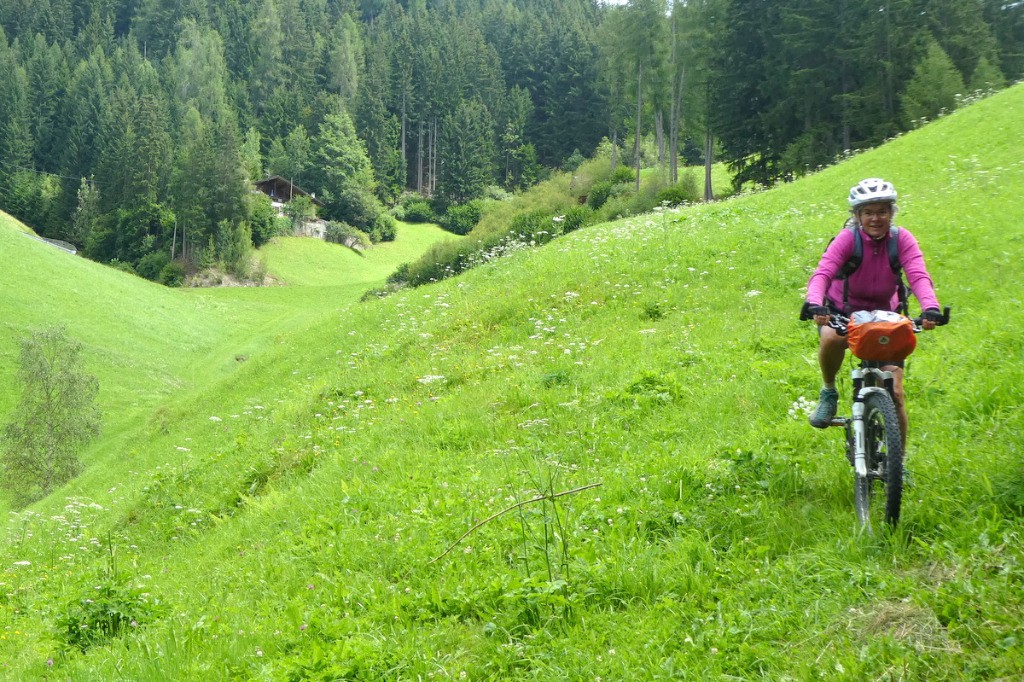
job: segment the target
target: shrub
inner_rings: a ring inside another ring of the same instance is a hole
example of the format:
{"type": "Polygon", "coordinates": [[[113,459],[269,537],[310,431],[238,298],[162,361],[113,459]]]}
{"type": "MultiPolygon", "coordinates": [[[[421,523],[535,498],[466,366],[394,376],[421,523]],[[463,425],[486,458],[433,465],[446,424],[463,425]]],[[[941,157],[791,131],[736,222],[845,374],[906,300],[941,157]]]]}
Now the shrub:
{"type": "Polygon", "coordinates": [[[406,221],[406,211],[405,207],[400,204],[396,204],[388,209],[389,214],[393,216],[397,220],[402,221],[406,221]]]}
{"type": "Polygon", "coordinates": [[[480,220],[482,213],[480,202],[475,200],[463,204],[450,206],[440,220],[440,226],[444,229],[455,234],[462,235],[468,234],[480,220]]]}
{"type": "Polygon", "coordinates": [[[514,195],[514,194],[497,185],[489,185],[483,190],[482,198],[498,201],[506,201],[511,199],[514,195]]]}
{"type": "Polygon", "coordinates": [[[133,275],[138,275],[131,263],[125,262],[115,258],[108,262],[108,265],[113,268],[133,275]]]}
{"type": "Polygon", "coordinates": [[[488,254],[501,245],[507,238],[501,235],[492,235],[482,239],[451,240],[434,244],[423,257],[407,266],[408,285],[414,287],[440,280],[456,275],[474,266],[487,261],[491,258],[488,254]]]}
{"type": "Polygon", "coordinates": [[[397,235],[397,223],[394,217],[386,213],[382,212],[377,217],[374,222],[370,235],[371,241],[375,243],[394,241],[397,235]]]}
{"type": "Polygon", "coordinates": [[[433,211],[429,202],[424,199],[416,199],[411,201],[403,203],[404,215],[404,220],[411,223],[422,223],[433,222],[435,218],[433,211]]]}
{"type": "Polygon", "coordinates": [[[342,189],[337,196],[331,196],[329,201],[327,214],[330,219],[342,221],[368,232],[372,230],[380,214],[385,212],[383,206],[374,194],[364,188],[356,186],[350,186],[342,189]]]}
{"type": "Polygon", "coordinates": [[[410,264],[406,271],[410,286],[418,286],[431,282],[440,280],[462,271],[463,266],[467,259],[468,253],[476,247],[463,241],[451,241],[434,244],[419,260],[410,264]]]}
{"type": "Polygon", "coordinates": [[[609,179],[615,184],[624,183],[635,182],[636,178],[636,174],[633,168],[623,165],[619,165],[613,170],[609,179]]]}
{"type": "Polygon", "coordinates": [[[595,182],[591,188],[587,198],[587,205],[594,210],[602,208],[611,195],[615,183],[610,180],[595,182]]]}
{"type": "Polygon", "coordinates": [[[545,244],[562,232],[561,221],[556,221],[546,210],[537,210],[518,214],[512,220],[509,227],[509,235],[514,238],[526,242],[541,244],[545,244]]]}
{"type": "Polygon", "coordinates": [[[585,205],[573,207],[566,211],[561,222],[561,232],[568,233],[592,223],[594,218],[594,211],[589,207],[585,205]]]}
{"type": "Polygon", "coordinates": [[[186,271],[183,263],[179,261],[171,261],[166,264],[161,271],[158,279],[159,283],[169,287],[179,287],[183,285],[185,278],[186,271]]]}
{"type": "Polygon", "coordinates": [[[583,163],[586,159],[582,154],[579,149],[574,149],[571,155],[565,159],[561,167],[565,172],[572,172],[577,170],[583,163]]]}
{"type": "Polygon", "coordinates": [[[275,236],[286,234],[291,228],[290,220],[278,216],[276,211],[272,205],[271,197],[262,193],[258,193],[253,197],[252,212],[250,223],[253,243],[256,248],[267,242],[275,236]]]}
{"type": "Polygon", "coordinates": [[[387,277],[386,282],[389,284],[400,284],[408,282],[409,277],[410,263],[406,262],[401,264],[387,277]]]}
{"type": "Polygon", "coordinates": [[[325,232],[325,240],[332,243],[342,244],[353,248],[359,246],[366,248],[370,247],[372,244],[370,236],[358,229],[344,222],[332,221],[328,221],[325,232]]]}
{"type": "Polygon", "coordinates": [[[258,285],[262,285],[267,275],[267,268],[265,260],[262,258],[251,258],[250,265],[247,275],[248,280],[258,285]]]}
{"type": "MultiPolygon", "coordinates": [[[[609,220],[633,215],[632,203],[633,205],[633,194],[630,192],[623,192],[614,192],[607,202],[601,208],[600,212],[601,219],[609,220]]],[[[615,187],[620,188],[624,187],[622,184],[615,187]]]]}
{"type": "Polygon", "coordinates": [[[638,192],[633,190],[632,186],[624,185],[619,185],[625,195],[627,191],[630,199],[627,205],[628,213],[635,215],[648,212],[661,204],[657,196],[665,189],[664,181],[658,176],[652,176],[644,180],[638,192]]]}
{"type": "Polygon", "coordinates": [[[95,645],[101,645],[135,628],[155,620],[160,612],[159,605],[151,600],[149,596],[136,589],[129,589],[108,583],[91,588],[78,600],[66,608],[64,613],[56,619],[60,638],[68,645],[84,651],[95,645]]]}
{"type": "Polygon", "coordinates": [[[701,193],[696,180],[692,173],[685,173],[678,183],[663,189],[656,195],[656,204],[678,205],[686,203],[693,203],[698,202],[701,198],[701,193]]]}
{"type": "Polygon", "coordinates": [[[152,281],[158,281],[163,268],[171,261],[169,256],[165,251],[161,250],[148,253],[140,259],[136,267],[138,275],[152,281]]]}

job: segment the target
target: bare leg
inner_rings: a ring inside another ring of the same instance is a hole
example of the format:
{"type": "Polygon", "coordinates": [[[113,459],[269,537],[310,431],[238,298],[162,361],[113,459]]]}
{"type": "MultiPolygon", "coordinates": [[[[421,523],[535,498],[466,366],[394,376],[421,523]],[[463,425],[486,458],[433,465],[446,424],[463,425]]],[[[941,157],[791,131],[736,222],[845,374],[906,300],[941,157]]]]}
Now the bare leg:
{"type": "Polygon", "coordinates": [[[831,327],[824,326],[819,328],[819,362],[823,381],[826,386],[834,386],[837,375],[842,366],[847,346],[847,340],[845,336],[841,336],[831,327]]]}
{"type": "Polygon", "coordinates": [[[902,449],[905,460],[907,455],[906,446],[909,422],[905,404],[903,379],[904,375],[903,369],[895,366],[886,366],[882,369],[892,372],[894,381],[895,405],[901,432],[901,437],[902,449]]]}

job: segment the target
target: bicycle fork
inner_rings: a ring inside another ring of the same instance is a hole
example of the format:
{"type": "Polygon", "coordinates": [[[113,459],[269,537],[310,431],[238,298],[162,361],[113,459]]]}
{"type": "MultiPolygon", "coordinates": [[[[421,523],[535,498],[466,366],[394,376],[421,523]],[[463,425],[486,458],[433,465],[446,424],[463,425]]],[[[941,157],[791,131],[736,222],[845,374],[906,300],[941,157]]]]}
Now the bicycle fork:
{"type": "Polygon", "coordinates": [[[873,368],[859,368],[852,371],[854,398],[852,408],[852,417],[850,427],[853,437],[853,463],[856,475],[860,477],[868,477],[866,430],[864,422],[865,400],[867,396],[873,393],[881,393],[893,397],[893,378],[891,372],[873,368]],[[884,388],[876,385],[874,381],[866,382],[865,377],[871,377],[884,385],[884,388]]]}

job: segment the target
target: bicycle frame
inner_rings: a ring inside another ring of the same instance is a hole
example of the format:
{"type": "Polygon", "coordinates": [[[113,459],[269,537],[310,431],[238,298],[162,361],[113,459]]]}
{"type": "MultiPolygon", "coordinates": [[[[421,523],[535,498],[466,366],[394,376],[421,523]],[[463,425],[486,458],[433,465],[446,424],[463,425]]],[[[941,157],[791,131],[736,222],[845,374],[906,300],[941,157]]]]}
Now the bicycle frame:
{"type": "Polygon", "coordinates": [[[866,397],[872,393],[887,393],[896,405],[893,373],[878,368],[861,366],[852,370],[853,388],[852,423],[847,424],[853,436],[853,463],[857,477],[868,477],[866,454],[866,431],[864,425],[864,405],[866,397]]]}

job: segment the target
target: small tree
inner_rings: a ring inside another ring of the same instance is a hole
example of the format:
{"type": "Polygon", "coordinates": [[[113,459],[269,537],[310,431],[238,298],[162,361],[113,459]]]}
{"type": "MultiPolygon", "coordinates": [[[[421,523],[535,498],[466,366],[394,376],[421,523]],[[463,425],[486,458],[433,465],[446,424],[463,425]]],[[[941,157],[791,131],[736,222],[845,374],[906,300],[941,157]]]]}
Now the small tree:
{"type": "Polygon", "coordinates": [[[285,215],[292,220],[293,230],[297,233],[303,232],[307,223],[316,217],[316,206],[310,198],[304,195],[300,195],[293,198],[285,204],[284,209],[285,215]]]}
{"type": "Polygon", "coordinates": [[[80,473],[79,449],[100,433],[101,413],[95,401],[99,388],[98,379],[80,369],[81,344],[68,338],[62,326],[36,332],[22,341],[18,379],[22,389],[22,395],[1,434],[0,465],[3,487],[10,493],[13,504],[23,505],[40,498],[80,473]]]}
{"type": "Polygon", "coordinates": [[[967,90],[972,93],[978,91],[985,92],[999,90],[1006,86],[1006,80],[1003,75],[998,66],[991,63],[986,57],[982,56],[972,74],[967,90]]]}
{"type": "Polygon", "coordinates": [[[963,78],[950,59],[936,41],[930,41],[924,57],[917,65],[903,95],[903,111],[906,122],[913,125],[915,121],[923,119],[933,119],[943,113],[953,111],[957,104],[957,95],[963,93],[965,89],[963,78]]]}

